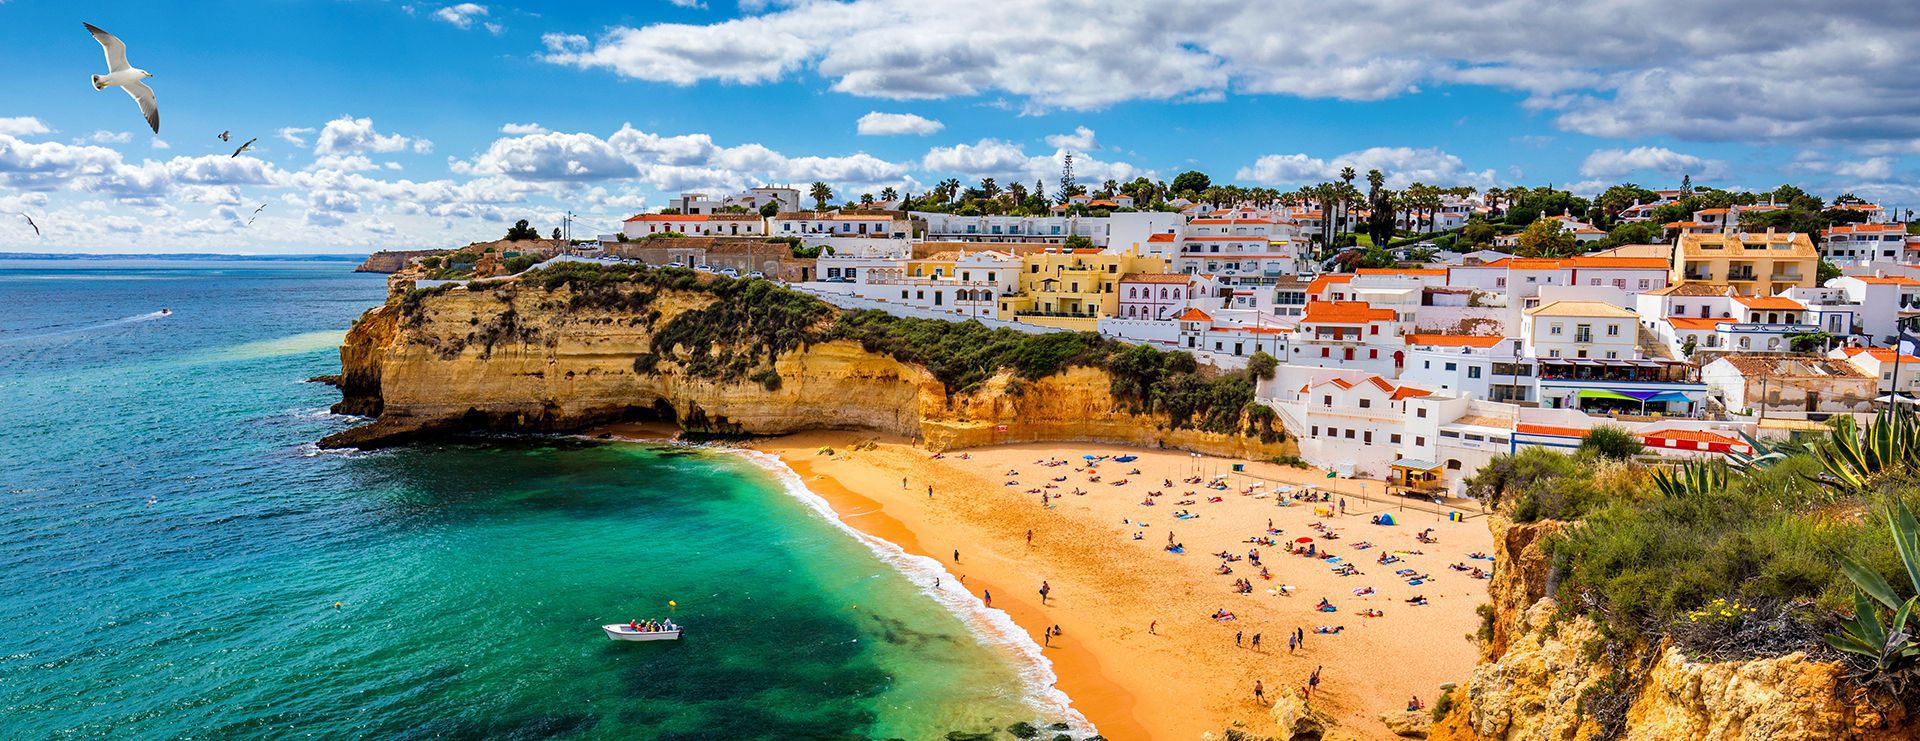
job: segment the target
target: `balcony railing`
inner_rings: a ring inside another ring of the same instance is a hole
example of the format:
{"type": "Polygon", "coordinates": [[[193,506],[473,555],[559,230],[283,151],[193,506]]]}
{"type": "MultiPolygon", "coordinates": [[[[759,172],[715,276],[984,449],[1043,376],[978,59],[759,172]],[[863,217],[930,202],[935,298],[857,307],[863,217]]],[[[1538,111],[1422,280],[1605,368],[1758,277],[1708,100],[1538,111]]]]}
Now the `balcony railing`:
{"type": "Polygon", "coordinates": [[[1015,316],[1059,317],[1064,318],[1099,318],[1098,314],[1092,313],[1066,312],[1031,310],[1014,311],[1015,316]]]}

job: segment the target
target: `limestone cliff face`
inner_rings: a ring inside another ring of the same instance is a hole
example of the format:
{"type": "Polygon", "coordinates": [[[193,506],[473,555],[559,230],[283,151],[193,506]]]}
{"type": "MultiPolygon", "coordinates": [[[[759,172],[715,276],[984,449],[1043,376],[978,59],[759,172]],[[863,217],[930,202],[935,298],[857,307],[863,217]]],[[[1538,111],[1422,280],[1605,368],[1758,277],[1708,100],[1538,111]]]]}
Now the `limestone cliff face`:
{"type": "Polygon", "coordinates": [[[354,272],[385,273],[396,273],[407,267],[411,258],[443,254],[449,250],[435,249],[426,250],[398,251],[381,251],[372,253],[356,268],[354,272]]]}
{"type": "Polygon", "coordinates": [[[1670,644],[1639,646],[1616,654],[1598,649],[1603,643],[1597,625],[1583,617],[1553,620],[1557,605],[1546,593],[1547,567],[1541,545],[1562,523],[1513,524],[1495,516],[1492,520],[1500,571],[1491,585],[1494,637],[1468,681],[1453,691],[1453,710],[1431,729],[1431,738],[1452,741],[1572,741],[1603,738],[1646,739],[1791,739],[1801,741],[1920,738],[1920,728],[1910,712],[1892,703],[1876,703],[1844,682],[1844,669],[1837,664],[1812,660],[1804,653],[1747,661],[1695,661],[1670,644]],[[1598,720],[1603,708],[1617,711],[1624,706],[1624,723],[1609,729],[1598,720]]]}
{"type": "Polygon", "coordinates": [[[818,343],[781,355],[772,366],[779,376],[777,386],[756,381],[721,382],[693,376],[669,360],[646,367],[655,329],[679,313],[707,306],[715,298],[705,293],[662,290],[640,311],[573,306],[571,289],[520,288],[445,292],[410,302],[404,289],[357,321],[342,347],[341,412],[377,416],[375,422],[328,438],[323,445],[340,447],[381,445],[426,433],[465,428],[547,431],[575,430],[598,422],[639,417],[666,419],[698,433],[778,434],[813,429],[869,430],[916,438],[935,450],[996,443],[1044,440],[1090,440],[1166,446],[1220,454],[1263,457],[1295,453],[1290,442],[1262,443],[1257,438],[1162,428],[1163,419],[1129,413],[1109,394],[1110,379],[1102,369],[1076,368],[1035,381],[1017,381],[1003,373],[970,394],[949,396],[942,384],[923,368],[870,352],[849,341],[818,343]]]}

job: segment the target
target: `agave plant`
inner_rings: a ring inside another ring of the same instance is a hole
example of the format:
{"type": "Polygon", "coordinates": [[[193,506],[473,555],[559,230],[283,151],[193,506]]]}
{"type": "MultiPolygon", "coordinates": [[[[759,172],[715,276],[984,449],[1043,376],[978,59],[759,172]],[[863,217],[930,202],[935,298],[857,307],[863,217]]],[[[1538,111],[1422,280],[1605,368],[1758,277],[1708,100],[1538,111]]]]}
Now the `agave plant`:
{"type": "MultiPolygon", "coordinates": [[[[1836,649],[1873,660],[1874,671],[1883,672],[1908,667],[1920,660],[1920,646],[1908,632],[1908,623],[1920,601],[1920,596],[1899,600],[1891,587],[1881,575],[1855,559],[1847,558],[1842,563],[1842,570],[1856,586],[1854,616],[1841,621],[1841,632],[1825,636],[1827,643],[1836,649]],[[1891,622],[1882,622],[1882,607],[1893,612],[1891,622]]],[[[1903,501],[1893,507],[1886,518],[1896,549],[1914,592],[1920,595],[1920,523],[1903,501]]]]}
{"type": "Polygon", "coordinates": [[[1863,492],[1873,480],[1884,474],[1913,468],[1920,463],[1920,423],[1916,423],[1912,413],[1900,409],[1878,413],[1863,431],[1858,430],[1851,416],[1836,418],[1827,442],[1814,447],[1814,454],[1826,473],[1818,482],[1853,495],[1863,492]]]}
{"type": "Polygon", "coordinates": [[[1750,453],[1729,452],[1726,456],[1729,465],[1734,472],[1745,474],[1761,469],[1768,468],[1789,456],[1790,452],[1796,447],[1793,442],[1770,443],[1764,442],[1744,432],[1738,433],[1749,448],[1750,453]]]}
{"type": "Polygon", "coordinates": [[[1728,465],[1719,462],[1690,461],[1676,468],[1659,468],[1652,471],[1652,480],[1659,491],[1667,498],[1680,498],[1695,495],[1710,494],[1724,490],[1728,483],[1728,465]]]}

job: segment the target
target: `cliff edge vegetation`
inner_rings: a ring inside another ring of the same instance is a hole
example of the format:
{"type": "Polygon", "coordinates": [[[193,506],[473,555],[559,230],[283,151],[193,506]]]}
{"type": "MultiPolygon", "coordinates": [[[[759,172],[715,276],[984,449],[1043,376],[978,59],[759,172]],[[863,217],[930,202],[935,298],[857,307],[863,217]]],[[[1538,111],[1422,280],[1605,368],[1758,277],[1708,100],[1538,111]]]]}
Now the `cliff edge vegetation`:
{"type": "Polygon", "coordinates": [[[1470,487],[1504,513],[1494,521],[1499,565],[1482,633],[1483,659],[1468,682],[1448,695],[1432,736],[1450,739],[1682,738],[1882,739],[1920,736],[1914,713],[1920,653],[1908,623],[1920,589],[1920,528],[1910,511],[1920,500],[1920,427],[1909,413],[1886,413],[1861,431],[1848,419],[1805,441],[1775,445],[1750,440],[1753,452],[1721,460],[1650,466],[1589,450],[1571,455],[1536,448],[1496,460],[1469,480],[1470,487]]]}
{"type": "Polygon", "coordinates": [[[1190,354],[1122,343],[1090,333],[1031,334],[969,322],[947,322],[841,310],[806,294],[760,279],[731,279],[682,269],[566,262],[499,280],[416,288],[399,281],[388,302],[357,321],[342,349],[342,412],[377,417],[374,423],[327,438],[323,445],[374,446],[424,433],[462,429],[567,430],[616,419],[665,418],[697,433],[774,434],[820,428],[868,429],[914,437],[935,448],[1046,439],[1081,439],[1170,446],[1266,459],[1295,452],[1270,409],[1254,402],[1255,373],[1271,372],[1272,358],[1258,358],[1253,372],[1224,372],[1198,365],[1190,354]]]}

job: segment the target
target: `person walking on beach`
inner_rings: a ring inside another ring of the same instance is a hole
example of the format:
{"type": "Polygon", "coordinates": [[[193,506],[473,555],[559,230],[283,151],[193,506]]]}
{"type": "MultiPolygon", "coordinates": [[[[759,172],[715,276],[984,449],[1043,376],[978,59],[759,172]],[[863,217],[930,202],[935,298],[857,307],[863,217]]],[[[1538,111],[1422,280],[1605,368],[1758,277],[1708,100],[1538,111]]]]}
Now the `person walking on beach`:
{"type": "Polygon", "coordinates": [[[1048,596],[1050,592],[1050,586],[1047,581],[1044,580],[1038,591],[1041,597],[1043,605],[1047,604],[1048,596]]]}
{"type": "Polygon", "coordinates": [[[985,606],[990,608],[992,604],[992,599],[990,590],[983,590],[983,597],[985,606]]]}
{"type": "Polygon", "coordinates": [[[1303,646],[1304,644],[1304,631],[1302,628],[1296,627],[1295,632],[1295,636],[1298,643],[1303,646]]]}
{"type": "Polygon", "coordinates": [[[1240,631],[1236,631],[1235,638],[1235,642],[1237,647],[1242,645],[1242,639],[1243,633],[1240,631]]]}
{"type": "Polygon", "coordinates": [[[902,483],[902,490],[906,489],[908,486],[908,478],[903,476],[902,483]]]}
{"type": "Polygon", "coordinates": [[[1256,701],[1264,703],[1264,689],[1261,681],[1256,679],[1253,689],[1253,693],[1256,701]]]}
{"type": "Polygon", "coordinates": [[[1051,627],[1047,627],[1043,632],[1043,647],[1050,647],[1053,634],[1051,627]]]}
{"type": "Polygon", "coordinates": [[[929,485],[927,490],[928,498],[932,500],[934,493],[933,486],[929,485]]]}
{"type": "Polygon", "coordinates": [[[1026,534],[1026,539],[1027,545],[1031,546],[1033,539],[1033,532],[1030,528],[1026,534]]]}
{"type": "Polygon", "coordinates": [[[1260,633],[1256,633],[1251,640],[1251,648],[1256,651],[1258,651],[1260,647],[1262,638],[1260,633]]]}
{"type": "Polygon", "coordinates": [[[957,549],[953,551],[953,560],[957,563],[959,563],[961,559],[957,549]]]}
{"type": "Polygon", "coordinates": [[[1147,632],[1151,635],[1156,633],[1157,624],[1157,620],[1151,621],[1147,632]]]}
{"type": "Polygon", "coordinates": [[[1316,666],[1316,668],[1311,674],[1308,681],[1308,689],[1307,693],[1309,698],[1320,682],[1320,674],[1323,666],[1316,666]]]}
{"type": "Polygon", "coordinates": [[[1298,646],[1298,638],[1290,633],[1289,638],[1288,650],[1290,655],[1294,653],[1298,646]]]}
{"type": "Polygon", "coordinates": [[[1340,514],[1345,515],[1347,510],[1346,500],[1342,497],[1339,501],[1339,510],[1340,514]]]}

